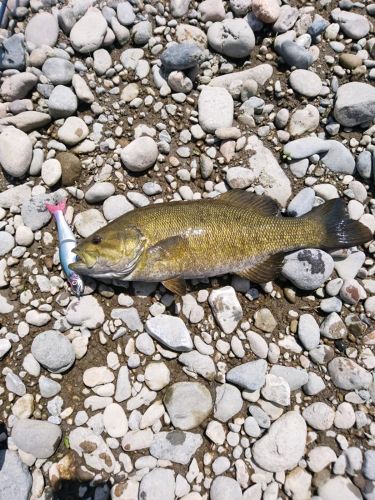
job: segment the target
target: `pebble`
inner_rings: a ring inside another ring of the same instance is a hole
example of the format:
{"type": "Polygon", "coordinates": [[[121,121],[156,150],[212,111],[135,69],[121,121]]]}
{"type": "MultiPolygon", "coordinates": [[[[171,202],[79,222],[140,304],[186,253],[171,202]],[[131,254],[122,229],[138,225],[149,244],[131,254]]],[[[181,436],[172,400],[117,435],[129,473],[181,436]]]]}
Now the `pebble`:
{"type": "Polygon", "coordinates": [[[217,476],[213,481],[210,488],[210,500],[242,500],[242,493],[241,488],[238,482],[231,477],[223,476],[217,476]]]}
{"type": "Polygon", "coordinates": [[[212,410],[213,404],[210,392],[205,386],[197,382],[178,382],[168,387],[164,396],[164,403],[172,423],[175,428],[183,430],[190,430],[198,426],[207,419],[212,410]]]}
{"type": "Polygon", "coordinates": [[[322,82],[319,76],[315,72],[302,69],[298,69],[291,72],[289,79],[289,83],[292,89],[301,95],[308,97],[315,97],[319,95],[321,91],[322,87],[322,82]]]}
{"type": "Polygon", "coordinates": [[[325,403],[320,402],[313,403],[303,410],[303,417],[309,426],[317,430],[327,430],[331,428],[335,417],[335,413],[333,409],[325,403]]]}
{"type": "Polygon", "coordinates": [[[145,324],[146,330],[150,336],[168,348],[178,352],[186,352],[193,349],[193,345],[190,334],[183,321],[179,318],[162,314],[147,320],[145,324]]]}
{"type": "Polygon", "coordinates": [[[338,388],[346,390],[358,390],[366,388],[371,384],[371,374],[352,360],[342,357],[335,357],[328,365],[328,371],[334,385],[338,388]]]}
{"type": "Polygon", "coordinates": [[[333,272],[334,265],[332,257],[324,251],[315,249],[304,249],[290,254],[285,257],[282,272],[283,276],[290,280],[297,288],[304,290],[315,290],[321,286],[333,272]]]}
{"type": "Polygon", "coordinates": [[[189,463],[196,452],[204,442],[200,435],[189,432],[185,432],[180,430],[175,430],[170,432],[160,432],[156,434],[150,447],[150,452],[153,457],[163,460],[169,460],[175,463],[185,465],[189,463]]]}
{"type": "Polygon", "coordinates": [[[238,386],[243,389],[250,391],[255,391],[261,388],[265,383],[266,372],[267,368],[267,364],[265,360],[257,360],[255,361],[251,361],[237,366],[228,371],[226,378],[227,382],[231,383],[238,386]]]}
{"type": "Polygon", "coordinates": [[[41,12],[33,16],[28,23],[25,30],[25,38],[26,42],[29,42],[35,47],[47,46],[54,47],[58,39],[59,29],[58,23],[56,17],[50,13],[46,12],[41,12]]]}
{"type": "Polygon", "coordinates": [[[102,308],[95,297],[87,295],[78,299],[73,299],[68,306],[66,313],[66,319],[71,325],[82,326],[92,330],[99,327],[104,323],[105,317],[104,312],[102,308]]]}
{"type": "Polygon", "coordinates": [[[54,330],[48,330],[37,335],[32,342],[31,351],[34,357],[40,364],[51,372],[56,373],[62,373],[68,370],[73,364],[75,360],[74,350],[69,339],[59,332],[54,330]]]}
{"type": "Polygon", "coordinates": [[[13,236],[7,232],[5,231],[1,231],[0,234],[0,257],[4,256],[10,252],[15,246],[15,240],[13,236]]]}
{"type": "Polygon", "coordinates": [[[300,388],[308,382],[308,374],[304,369],[289,366],[275,365],[272,366],[270,373],[286,380],[288,383],[292,391],[296,390],[300,388]]]}
{"type": "Polygon", "coordinates": [[[163,53],[160,58],[163,65],[170,70],[184,70],[192,68],[196,66],[199,62],[202,52],[199,46],[194,43],[190,42],[183,42],[179,44],[174,44],[168,47],[163,53]]]}
{"type": "Polygon", "coordinates": [[[100,48],[104,40],[107,30],[107,22],[98,8],[90,7],[85,14],[73,27],[70,33],[70,41],[75,51],[85,54],[91,53],[100,48]]]}
{"type": "Polygon", "coordinates": [[[320,341],[320,329],[318,324],[313,316],[309,314],[302,314],[299,319],[298,328],[298,337],[304,348],[308,351],[318,346],[320,341]]]}
{"type": "Polygon", "coordinates": [[[319,497],[323,500],[329,500],[340,491],[340,497],[346,500],[356,500],[361,497],[360,490],[347,478],[341,476],[337,476],[330,479],[326,482],[319,486],[318,491],[319,497]]]}
{"type": "Polygon", "coordinates": [[[219,128],[232,126],[234,109],[234,105],[232,97],[225,88],[205,86],[201,92],[198,101],[199,123],[203,130],[207,132],[214,132],[219,128]]]}
{"type": "Polygon", "coordinates": [[[128,421],[125,413],[122,407],[117,403],[112,403],[105,408],[103,414],[103,422],[105,430],[109,436],[115,438],[119,438],[123,437],[126,433],[128,429],[128,421]]]}
{"type": "Polygon", "coordinates": [[[337,91],[334,112],[335,119],[343,126],[350,127],[365,123],[369,123],[375,112],[375,88],[367,83],[357,82],[352,82],[339,86],[337,91]]]}
{"type": "Polygon", "coordinates": [[[50,95],[48,100],[48,104],[49,112],[52,117],[56,119],[69,117],[75,113],[77,109],[78,105],[77,97],[72,90],[68,87],[61,85],[57,85],[52,91],[50,95]]]}
{"type": "Polygon", "coordinates": [[[71,83],[75,71],[74,66],[71,62],[65,59],[57,57],[51,57],[46,60],[42,67],[42,71],[49,80],[53,85],[66,85],[71,83]]]}
{"type": "Polygon", "coordinates": [[[290,387],[286,380],[281,377],[276,376],[271,374],[267,374],[265,384],[261,391],[263,398],[269,401],[278,405],[285,406],[289,406],[290,402],[290,387]]]}
{"type": "Polygon", "coordinates": [[[265,436],[256,441],[252,449],[253,458],[258,465],[263,469],[272,472],[279,472],[292,469],[296,466],[303,455],[307,436],[307,430],[305,421],[300,414],[294,411],[291,411],[284,414],[273,423],[265,436]]]}
{"type": "Polygon", "coordinates": [[[252,11],[259,20],[265,23],[274,23],[278,18],[280,14],[280,6],[277,0],[253,0],[251,5],[252,11]]]}
{"type": "Polygon", "coordinates": [[[22,419],[17,420],[12,430],[12,439],[17,447],[26,453],[28,453],[37,458],[43,459],[51,457],[55,452],[60,442],[62,435],[61,429],[56,425],[45,421],[30,419],[22,419]]]}
{"type": "Polygon", "coordinates": [[[230,334],[235,330],[243,314],[242,308],[238,300],[234,288],[227,286],[220,289],[213,290],[209,297],[209,303],[216,320],[225,334],[230,334]]]}
{"type": "Polygon", "coordinates": [[[70,146],[74,146],[85,139],[88,135],[89,131],[87,126],[85,122],[81,119],[77,117],[69,116],[65,121],[62,127],[59,128],[58,133],[58,137],[65,145],[70,146]]]}
{"type": "MultiPolygon", "coordinates": [[[[96,209],[91,209],[78,213],[74,220],[74,225],[78,233],[84,238],[89,236],[98,230],[106,225],[106,221],[101,212],[96,209]]],[[[84,297],[88,304],[93,298],[88,298],[84,297]]],[[[89,318],[86,319],[89,321],[89,318]]]]}
{"type": "Polygon", "coordinates": [[[126,146],[121,152],[121,159],[125,167],[132,172],[142,172],[152,167],[155,163],[157,159],[158,153],[157,145],[152,138],[144,136],[136,139],[126,146]]]}
{"type": "Polygon", "coordinates": [[[174,500],[175,482],[175,476],[173,471],[169,469],[159,468],[154,468],[153,470],[144,475],[140,483],[139,490],[139,498],[158,500],[174,500]]]}
{"type": "Polygon", "coordinates": [[[313,62],[313,58],[311,54],[308,50],[294,42],[286,39],[280,46],[276,48],[279,54],[290,67],[295,67],[298,69],[302,69],[307,70],[311,66],[313,62]]]}
{"type": "Polygon", "coordinates": [[[14,127],[7,127],[0,135],[0,163],[5,172],[10,175],[17,178],[23,177],[28,171],[32,158],[32,144],[27,134],[14,127]],[[17,144],[17,149],[14,148],[14,144],[17,144]]]}
{"type": "Polygon", "coordinates": [[[95,184],[89,188],[85,195],[85,198],[88,203],[96,204],[102,202],[111,196],[115,193],[115,187],[112,183],[108,182],[101,182],[95,184]]]}
{"type": "Polygon", "coordinates": [[[0,452],[0,461],[2,465],[0,472],[1,494],[3,498],[13,498],[15,499],[28,498],[30,494],[32,485],[32,477],[26,464],[23,463],[16,451],[6,449],[2,449],[0,452]]]}
{"type": "Polygon", "coordinates": [[[339,24],[340,28],[346,37],[351,38],[351,39],[358,40],[365,37],[369,33],[370,25],[366,17],[357,13],[349,12],[337,8],[332,10],[331,15],[332,19],[339,24]]]}
{"type": "Polygon", "coordinates": [[[228,57],[239,59],[247,57],[253,49],[255,45],[255,40],[254,33],[245,19],[237,19],[226,19],[221,22],[215,22],[208,28],[207,36],[209,45],[216,51],[228,57]]]}
{"type": "Polygon", "coordinates": [[[216,395],[214,413],[214,417],[221,422],[226,422],[233,418],[237,414],[241,411],[243,405],[243,401],[239,389],[233,385],[229,384],[223,384],[216,388],[216,395]]]}

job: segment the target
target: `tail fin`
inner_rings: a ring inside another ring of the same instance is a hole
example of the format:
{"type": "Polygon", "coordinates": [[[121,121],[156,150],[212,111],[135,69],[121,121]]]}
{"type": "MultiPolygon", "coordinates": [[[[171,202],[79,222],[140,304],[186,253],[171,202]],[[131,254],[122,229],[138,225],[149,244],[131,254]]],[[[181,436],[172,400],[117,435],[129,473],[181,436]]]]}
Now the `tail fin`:
{"type": "Polygon", "coordinates": [[[313,218],[320,222],[323,226],[323,230],[321,246],[323,248],[330,249],[347,248],[365,243],[373,239],[372,232],[368,227],[357,221],[349,218],[345,211],[345,204],[342,199],[337,198],[327,201],[323,204],[313,209],[302,218],[313,218]]]}
{"type": "Polygon", "coordinates": [[[65,199],[56,204],[55,205],[47,203],[45,205],[47,209],[52,215],[60,211],[64,212],[66,207],[66,201],[65,199]]]}

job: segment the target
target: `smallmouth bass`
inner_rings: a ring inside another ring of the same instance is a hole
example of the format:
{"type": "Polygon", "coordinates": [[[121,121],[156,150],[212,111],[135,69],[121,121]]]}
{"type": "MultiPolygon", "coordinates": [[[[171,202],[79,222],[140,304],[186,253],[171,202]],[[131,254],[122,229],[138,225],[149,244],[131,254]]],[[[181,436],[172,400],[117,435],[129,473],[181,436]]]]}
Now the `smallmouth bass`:
{"type": "Polygon", "coordinates": [[[155,204],[133,210],[119,217],[78,244],[74,251],[78,256],[77,261],[69,266],[75,272],[95,278],[162,282],[165,287],[174,293],[181,294],[186,292],[185,279],[204,278],[233,273],[259,283],[271,281],[280,271],[285,253],[305,248],[333,249],[350,247],[372,240],[372,232],[360,222],[349,219],[345,214],[345,203],[340,199],[330,200],[300,218],[278,216],[278,206],[271,198],[236,189],[223,194],[219,198],[155,204]]]}

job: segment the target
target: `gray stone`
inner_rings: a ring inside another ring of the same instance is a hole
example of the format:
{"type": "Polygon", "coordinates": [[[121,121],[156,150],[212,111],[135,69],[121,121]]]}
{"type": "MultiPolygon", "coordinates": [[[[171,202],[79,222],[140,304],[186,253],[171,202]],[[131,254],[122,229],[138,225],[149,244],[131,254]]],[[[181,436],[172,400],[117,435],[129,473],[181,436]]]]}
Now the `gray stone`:
{"type": "Polygon", "coordinates": [[[214,411],[214,417],[221,422],[227,422],[238,413],[241,411],[243,404],[241,393],[238,388],[233,385],[225,383],[216,388],[216,395],[214,411]]]}
{"type": "Polygon", "coordinates": [[[230,477],[224,476],[217,476],[212,482],[210,488],[210,500],[242,500],[242,492],[240,484],[234,479],[230,477]]]}
{"type": "Polygon", "coordinates": [[[298,328],[298,337],[304,348],[309,351],[319,345],[320,337],[320,329],[318,324],[313,316],[309,314],[302,314],[299,319],[298,328]]]}
{"type": "Polygon", "coordinates": [[[278,365],[273,365],[270,371],[271,374],[284,378],[288,383],[290,387],[291,391],[297,390],[308,382],[308,374],[305,370],[298,368],[286,366],[278,365]]]}
{"type": "Polygon", "coordinates": [[[344,323],[341,318],[336,312],[333,312],[327,316],[320,326],[321,335],[329,339],[333,340],[342,339],[346,337],[347,333],[347,329],[344,323]]]}
{"type": "Polygon", "coordinates": [[[340,25],[340,28],[346,37],[356,40],[366,37],[370,30],[370,24],[366,16],[351,12],[348,11],[337,9],[332,10],[331,15],[332,19],[340,25]]]}
{"type": "Polygon", "coordinates": [[[53,90],[49,98],[48,103],[49,112],[53,118],[57,119],[60,118],[65,118],[75,114],[78,106],[78,102],[77,97],[73,91],[68,87],[61,85],[57,85],[53,90]]]}
{"type": "Polygon", "coordinates": [[[298,69],[307,69],[311,66],[313,62],[313,58],[311,54],[308,50],[294,42],[289,40],[286,40],[279,46],[276,49],[279,54],[290,67],[295,67],[298,69]]]}
{"type": "Polygon", "coordinates": [[[21,73],[17,73],[4,79],[0,92],[2,97],[4,101],[13,101],[25,98],[38,82],[38,78],[33,74],[29,72],[25,72],[21,73]]]}
{"type": "Polygon", "coordinates": [[[160,57],[162,64],[169,70],[184,70],[195,67],[199,62],[202,52],[201,48],[194,43],[190,42],[184,42],[179,44],[174,44],[167,47],[160,57]]]}
{"type": "Polygon", "coordinates": [[[323,402],[315,402],[306,407],[303,411],[302,415],[305,420],[309,426],[316,430],[327,430],[332,427],[335,415],[335,411],[329,406],[323,402]]]}
{"type": "Polygon", "coordinates": [[[14,237],[9,233],[6,231],[0,231],[0,257],[2,257],[9,253],[15,246],[16,245],[14,237]]]}
{"type": "Polygon", "coordinates": [[[148,21],[142,21],[138,23],[132,28],[132,34],[133,40],[136,45],[140,45],[142,46],[144,45],[148,42],[152,35],[152,24],[148,21]]]}
{"type": "Polygon", "coordinates": [[[180,430],[176,430],[169,432],[160,432],[156,434],[150,447],[150,454],[157,459],[165,460],[169,460],[176,463],[185,465],[189,463],[198,449],[203,443],[202,437],[198,434],[188,432],[184,432],[180,430]]]}
{"type": "Polygon", "coordinates": [[[292,137],[303,135],[308,132],[312,132],[316,130],[319,125],[320,115],[318,109],[314,106],[310,104],[300,109],[296,109],[292,112],[289,123],[288,130],[292,137]]]}
{"type": "Polygon", "coordinates": [[[3,71],[7,69],[16,69],[20,71],[25,68],[25,57],[24,36],[20,33],[13,35],[7,39],[3,40],[0,48],[0,70],[3,71]]]}
{"type": "Polygon", "coordinates": [[[59,28],[56,17],[50,13],[46,12],[41,12],[33,16],[28,23],[25,30],[25,38],[26,42],[31,42],[35,47],[39,47],[45,45],[52,47],[55,46],[58,38],[59,28]]]}
{"type": "Polygon", "coordinates": [[[29,132],[38,129],[47,125],[51,122],[51,117],[48,113],[44,113],[37,111],[25,111],[13,116],[8,116],[0,120],[0,125],[4,124],[7,125],[12,125],[24,132],[29,132]]]}
{"type": "Polygon", "coordinates": [[[304,96],[309,97],[316,97],[321,91],[322,86],[322,82],[320,78],[317,74],[312,71],[302,69],[298,69],[291,72],[289,79],[289,83],[293,90],[304,96]]]}
{"type": "Polygon", "coordinates": [[[178,317],[161,314],[147,320],[145,324],[145,328],[149,335],[169,349],[179,352],[191,351],[193,349],[193,345],[189,331],[186,327],[185,323],[178,317]]]}
{"type": "Polygon", "coordinates": [[[254,461],[262,468],[271,472],[279,472],[293,469],[298,463],[304,454],[307,434],[306,423],[300,414],[294,411],[292,411],[283,415],[272,424],[267,434],[257,441],[252,448],[252,453],[254,461]]]}
{"type": "Polygon", "coordinates": [[[91,53],[101,47],[107,32],[107,23],[100,10],[94,7],[90,7],[85,14],[73,27],[70,33],[70,40],[73,47],[76,51],[84,54],[91,53]]]}
{"type": "Polygon", "coordinates": [[[20,419],[22,420],[17,420],[12,430],[12,439],[17,447],[26,453],[28,453],[37,458],[43,459],[51,457],[55,452],[60,442],[62,435],[61,429],[56,425],[45,421],[29,419],[20,419]]]}
{"type": "Polygon", "coordinates": [[[32,143],[29,137],[23,132],[12,126],[6,128],[0,135],[0,164],[6,173],[14,177],[23,177],[28,171],[32,158],[32,143]]]}
{"type": "Polygon", "coordinates": [[[260,64],[260,65],[241,71],[235,72],[225,75],[221,75],[214,78],[210,81],[209,85],[216,87],[221,87],[229,89],[233,81],[240,81],[243,83],[249,80],[253,80],[259,85],[264,85],[271,77],[273,73],[273,67],[269,64],[260,64]]]}
{"type": "Polygon", "coordinates": [[[288,206],[287,210],[289,215],[299,217],[309,212],[313,208],[315,199],[315,192],[312,188],[308,187],[298,192],[296,196],[292,199],[288,206]]]}
{"type": "Polygon", "coordinates": [[[347,127],[353,127],[365,123],[371,122],[375,113],[375,87],[369,84],[360,82],[351,82],[340,86],[337,91],[334,112],[335,119],[341,124],[347,127]]]}
{"type": "Polygon", "coordinates": [[[171,0],[170,4],[171,12],[172,16],[175,18],[183,17],[188,11],[190,3],[191,0],[171,0]]]}
{"type": "Polygon", "coordinates": [[[337,388],[347,390],[359,390],[368,388],[372,380],[371,374],[369,372],[352,360],[344,357],[335,357],[328,365],[328,371],[333,383],[337,388]]]}
{"type": "Polygon", "coordinates": [[[237,366],[233,368],[227,372],[226,377],[227,382],[231,383],[238,386],[243,389],[250,391],[255,391],[259,389],[263,386],[265,382],[265,378],[267,367],[267,362],[264,360],[257,360],[255,361],[251,361],[237,366]]]}
{"type": "Polygon", "coordinates": [[[45,75],[50,81],[54,85],[63,85],[70,84],[72,80],[73,76],[75,72],[74,65],[69,61],[65,59],[57,57],[52,57],[47,59],[43,65],[42,70],[45,75]]]}
{"type": "Polygon", "coordinates": [[[339,476],[331,478],[327,481],[319,485],[318,490],[319,498],[322,500],[331,500],[337,497],[337,493],[340,492],[340,498],[343,500],[358,500],[363,498],[359,489],[352,483],[350,479],[342,476],[339,476]]]}
{"type": "Polygon", "coordinates": [[[59,393],[61,389],[61,385],[57,382],[56,381],[42,375],[39,379],[39,390],[41,395],[45,398],[49,398],[53,397],[59,393]]]}
{"type": "Polygon", "coordinates": [[[304,249],[290,254],[285,257],[282,272],[283,276],[290,280],[297,288],[304,290],[314,290],[320,287],[332,273],[334,266],[332,257],[328,254],[321,250],[315,249],[304,249]]]}
{"type": "Polygon", "coordinates": [[[135,23],[136,17],[132,6],[129,2],[125,1],[126,2],[122,2],[117,5],[117,17],[120,23],[124,26],[130,26],[135,23]]]}
{"type": "Polygon", "coordinates": [[[233,121],[234,105],[232,97],[225,88],[205,86],[202,90],[199,97],[198,102],[199,123],[203,130],[207,132],[215,132],[216,129],[223,127],[231,127],[233,121]]]}
{"type": "Polygon", "coordinates": [[[145,474],[140,482],[138,498],[146,500],[150,499],[155,500],[174,500],[175,496],[174,494],[175,490],[175,476],[173,470],[162,468],[156,468],[145,474]]]}
{"type": "Polygon", "coordinates": [[[240,59],[249,56],[255,45],[255,38],[252,30],[246,21],[246,19],[226,19],[221,22],[214,22],[209,28],[207,33],[209,45],[216,51],[226,56],[240,59]]]}
{"type": "Polygon", "coordinates": [[[1,449],[0,452],[0,500],[6,500],[10,499],[19,500],[25,500],[29,498],[32,484],[32,478],[28,468],[21,460],[17,452],[10,450],[1,449]]]}
{"type": "Polygon", "coordinates": [[[85,238],[89,236],[98,230],[106,225],[106,221],[100,211],[96,209],[90,209],[83,212],[78,213],[74,220],[74,225],[76,229],[81,236],[85,238]]]}
{"type": "Polygon", "coordinates": [[[179,356],[179,362],[185,366],[188,370],[192,372],[200,375],[205,378],[209,380],[214,380],[216,373],[215,365],[212,359],[208,355],[202,354],[197,351],[192,351],[184,353],[179,356]]]}
{"type": "Polygon", "coordinates": [[[364,179],[369,179],[371,178],[372,168],[372,156],[370,151],[366,150],[364,150],[357,156],[356,163],[356,169],[361,177],[366,178],[364,179]]]}
{"type": "Polygon", "coordinates": [[[121,159],[127,169],[133,172],[142,172],[152,167],[156,162],[158,154],[158,149],[155,141],[151,137],[143,136],[136,139],[121,150],[121,159]]]}
{"type": "Polygon", "coordinates": [[[178,429],[185,430],[189,430],[199,426],[204,421],[205,421],[211,412],[213,404],[210,392],[205,386],[197,382],[178,382],[168,387],[164,396],[164,403],[173,426],[178,429]]]}
{"type": "Polygon", "coordinates": [[[105,315],[103,309],[96,298],[90,294],[79,299],[72,299],[66,311],[66,320],[72,325],[85,327],[89,329],[95,329],[100,327],[105,322],[105,315]]]}
{"type": "Polygon", "coordinates": [[[43,366],[53,373],[61,373],[67,371],[73,364],[75,360],[74,350],[71,343],[64,335],[57,331],[53,330],[48,330],[37,335],[33,341],[31,351],[36,360],[43,366]]]}
{"type": "Polygon", "coordinates": [[[369,480],[374,481],[375,479],[375,450],[366,450],[364,454],[364,458],[363,467],[362,471],[364,476],[369,480]]]}
{"type": "Polygon", "coordinates": [[[295,7],[288,5],[281,5],[279,15],[276,21],[273,25],[273,31],[276,33],[284,33],[292,28],[296,22],[299,16],[299,10],[295,7]]]}
{"type": "Polygon", "coordinates": [[[99,182],[91,186],[85,194],[85,198],[88,203],[92,203],[94,204],[103,202],[104,200],[108,198],[115,193],[115,187],[112,183],[108,182],[99,182]]]}
{"type": "Polygon", "coordinates": [[[48,224],[51,219],[51,215],[46,208],[46,203],[55,204],[61,201],[67,197],[67,193],[62,189],[53,193],[33,196],[22,204],[21,213],[23,223],[33,231],[36,231],[48,224]]]}
{"type": "Polygon", "coordinates": [[[9,209],[13,206],[20,206],[24,201],[26,199],[30,198],[31,194],[31,188],[26,184],[20,184],[20,185],[12,187],[0,193],[0,207],[2,208],[9,209]]]}

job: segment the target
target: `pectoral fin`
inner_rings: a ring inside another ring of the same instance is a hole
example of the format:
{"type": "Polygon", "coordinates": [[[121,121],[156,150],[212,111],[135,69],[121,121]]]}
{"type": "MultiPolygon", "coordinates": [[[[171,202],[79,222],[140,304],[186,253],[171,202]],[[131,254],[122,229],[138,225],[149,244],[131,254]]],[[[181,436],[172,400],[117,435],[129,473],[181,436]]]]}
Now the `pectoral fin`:
{"type": "Polygon", "coordinates": [[[280,273],[285,253],[281,252],[269,257],[261,262],[250,268],[236,273],[240,276],[249,280],[255,283],[265,283],[273,279],[280,273]]]}
{"type": "Polygon", "coordinates": [[[178,278],[174,278],[167,280],[162,281],[163,286],[173,293],[177,295],[178,295],[182,296],[186,294],[186,283],[184,279],[182,278],[176,277],[178,278]]]}

